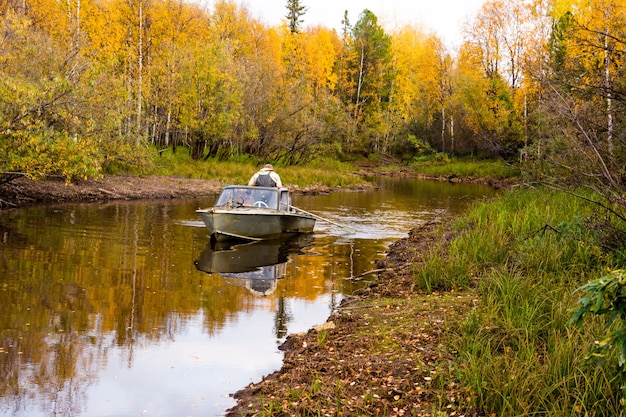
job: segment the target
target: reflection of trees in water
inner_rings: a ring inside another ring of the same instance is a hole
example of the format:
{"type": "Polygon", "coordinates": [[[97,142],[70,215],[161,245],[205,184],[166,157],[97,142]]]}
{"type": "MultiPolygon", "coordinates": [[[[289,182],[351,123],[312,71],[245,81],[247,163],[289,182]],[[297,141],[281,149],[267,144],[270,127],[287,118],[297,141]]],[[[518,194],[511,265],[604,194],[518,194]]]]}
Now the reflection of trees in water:
{"type": "MultiPolygon", "coordinates": [[[[185,205],[123,203],[79,206],[57,209],[41,207],[20,213],[20,223],[39,225],[31,228],[7,229],[2,242],[4,254],[0,270],[15,271],[10,275],[0,273],[0,374],[0,407],[13,415],[33,407],[45,410],[45,414],[77,415],[85,405],[85,394],[114,352],[130,367],[136,350],[166,340],[174,340],[198,314],[202,314],[204,332],[211,336],[218,335],[224,327],[238,318],[241,313],[259,309],[258,297],[245,287],[234,285],[218,275],[202,273],[193,269],[193,263],[206,244],[204,229],[174,226],[175,219],[188,217],[185,205]]],[[[266,285],[264,298],[275,315],[273,331],[279,339],[285,337],[293,317],[289,309],[289,299],[314,300],[335,286],[350,293],[352,284],[340,281],[347,273],[346,259],[348,246],[322,242],[313,249],[281,265],[280,279],[270,282],[274,286],[270,294],[266,285]]],[[[359,242],[355,246],[354,266],[367,262],[358,257],[359,242]]]]}
{"type": "Polygon", "coordinates": [[[0,373],[0,395],[15,395],[23,388],[22,381],[23,374],[31,374],[37,384],[44,385],[52,383],[50,376],[59,372],[63,378],[73,377],[76,373],[75,369],[76,365],[71,359],[73,352],[80,347],[80,335],[89,325],[89,316],[93,309],[82,287],[73,283],[66,284],[46,281],[36,282],[25,280],[21,282],[7,282],[3,280],[3,302],[0,306],[0,373]],[[32,363],[43,363],[39,370],[20,366],[32,363]]]}
{"type": "MultiPolygon", "coordinates": [[[[46,415],[72,416],[80,414],[86,400],[86,392],[93,382],[105,350],[100,343],[91,343],[92,339],[84,334],[84,322],[88,315],[88,309],[60,310],[56,308],[49,317],[49,327],[41,329],[34,316],[27,315],[26,319],[11,330],[4,326],[1,334],[0,379],[3,408],[10,409],[13,415],[27,413],[33,399],[37,399],[37,406],[46,415]]],[[[47,291],[44,304],[54,295],[54,291],[47,291]]],[[[67,294],[65,286],[61,285],[57,287],[61,294],[67,294]]],[[[28,312],[36,310],[28,307],[28,312]]]]}
{"type": "Polygon", "coordinates": [[[288,324],[292,318],[286,304],[284,297],[279,297],[278,299],[275,317],[274,322],[274,330],[277,338],[281,339],[287,336],[288,330],[288,324]]]}
{"type": "MultiPolygon", "coordinates": [[[[104,352],[97,346],[82,343],[83,335],[79,332],[71,331],[59,334],[53,343],[49,344],[51,352],[47,361],[42,363],[38,375],[32,376],[41,383],[40,388],[46,392],[50,399],[41,405],[52,407],[44,413],[48,415],[73,416],[81,414],[86,401],[86,392],[95,380],[101,359],[104,352]]],[[[27,393],[26,397],[31,397],[27,393]]]]}
{"type": "MultiPolygon", "coordinates": [[[[124,352],[128,366],[132,366],[134,349],[162,339],[172,339],[185,325],[185,317],[198,314],[203,302],[198,296],[198,289],[212,290],[202,277],[191,280],[182,279],[177,269],[170,267],[176,263],[191,263],[192,254],[185,248],[172,246],[172,234],[167,226],[172,220],[167,210],[134,204],[109,205],[53,209],[40,208],[21,212],[21,222],[39,224],[44,223],[47,227],[23,228],[17,232],[7,228],[3,241],[10,253],[1,267],[14,273],[0,275],[3,302],[0,307],[0,407],[11,414],[28,413],[28,407],[41,409],[44,414],[69,416],[79,414],[85,403],[85,394],[99,371],[106,365],[111,351],[124,352]],[[159,231],[155,233],[155,220],[159,231]]],[[[222,308],[222,314],[214,315],[212,323],[224,322],[226,316],[222,308]]],[[[185,240],[194,241],[188,234],[185,240]]]]}

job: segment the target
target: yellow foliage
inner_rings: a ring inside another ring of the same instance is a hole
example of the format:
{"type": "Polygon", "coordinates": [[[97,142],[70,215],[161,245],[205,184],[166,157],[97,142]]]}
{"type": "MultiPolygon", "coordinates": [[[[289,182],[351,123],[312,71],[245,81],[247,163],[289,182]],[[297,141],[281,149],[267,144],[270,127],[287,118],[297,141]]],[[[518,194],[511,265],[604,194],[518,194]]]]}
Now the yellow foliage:
{"type": "Polygon", "coordinates": [[[306,73],[316,90],[321,87],[332,91],[337,83],[337,75],[334,70],[335,63],[338,55],[339,43],[336,33],[324,28],[317,27],[303,34],[303,40],[301,44],[304,51],[306,62],[306,73]]]}
{"type": "Polygon", "coordinates": [[[446,76],[443,64],[445,57],[441,40],[434,36],[423,32],[410,26],[405,26],[392,35],[392,48],[394,55],[394,63],[396,76],[394,84],[393,101],[394,111],[401,115],[405,120],[428,117],[441,106],[442,99],[441,94],[441,88],[443,80],[446,76]]]}

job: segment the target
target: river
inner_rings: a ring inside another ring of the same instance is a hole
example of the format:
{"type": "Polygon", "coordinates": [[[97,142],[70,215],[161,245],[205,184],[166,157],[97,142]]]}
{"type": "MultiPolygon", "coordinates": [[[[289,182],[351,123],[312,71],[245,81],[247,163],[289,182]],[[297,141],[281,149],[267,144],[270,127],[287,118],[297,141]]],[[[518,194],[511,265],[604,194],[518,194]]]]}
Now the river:
{"type": "Polygon", "coordinates": [[[170,200],[49,205],[0,212],[0,416],[219,416],[235,403],[231,394],[281,367],[282,355],[278,348],[288,334],[302,332],[325,321],[346,294],[351,294],[367,281],[346,279],[375,269],[375,261],[383,258],[390,243],[403,237],[413,228],[442,214],[462,212],[474,200],[496,193],[486,186],[400,179],[378,178],[379,191],[340,191],[322,195],[294,196],[294,204],[329,221],[317,221],[314,233],[291,241],[224,248],[212,246],[194,209],[212,206],[214,199],[170,200]]]}

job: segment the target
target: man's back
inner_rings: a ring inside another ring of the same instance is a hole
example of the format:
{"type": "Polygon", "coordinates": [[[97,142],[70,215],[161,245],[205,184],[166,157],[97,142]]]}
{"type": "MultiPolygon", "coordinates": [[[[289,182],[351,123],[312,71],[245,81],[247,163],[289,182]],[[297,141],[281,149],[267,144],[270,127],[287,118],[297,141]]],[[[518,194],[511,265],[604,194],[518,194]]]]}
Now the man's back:
{"type": "Polygon", "coordinates": [[[276,187],[276,183],[271,177],[269,173],[269,172],[265,174],[259,174],[256,180],[255,186],[259,186],[272,187],[276,187]]]}

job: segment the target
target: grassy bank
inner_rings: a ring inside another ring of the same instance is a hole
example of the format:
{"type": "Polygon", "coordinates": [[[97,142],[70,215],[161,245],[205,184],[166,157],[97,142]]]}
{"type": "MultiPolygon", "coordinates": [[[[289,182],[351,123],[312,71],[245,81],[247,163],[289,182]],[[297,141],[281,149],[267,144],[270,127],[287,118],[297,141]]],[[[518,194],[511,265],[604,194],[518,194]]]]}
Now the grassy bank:
{"type": "Polygon", "coordinates": [[[375,165],[371,168],[372,172],[388,173],[399,172],[406,173],[408,172],[416,176],[423,177],[468,180],[475,180],[479,179],[495,181],[500,180],[518,180],[521,176],[521,170],[518,164],[513,164],[500,160],[479,160],[472,158],[453,158],[445,156],[436,155],[434,156],[425,156],[405,165],[391,164],[375,165]]]}
{"type": "Polygon", "coordinates": [[[593,207],[584,201],[562,193],[532,190],[519,190],[505,194],[500,200],[478,205],[465,217],[456,221],[452,228],[455,238],[448,244],[434,247],[423,265],[415,270],[414,282],[424,291],[459,289],[470,290],[477,295],[475,306],[460,326],[449,329],[448,348],[460,353],[454,377],[467,389],[470,406],[485,415],[512,416],[542,415],[559,416],[574,415],[607,416],[621,415],[620,382],[613,357],[597,368],[597,361],[585,361],[593,345],[603,332],[602,322],[588,320],[583,329],[568,327],[571,310],[582,295],[574,291],[590,280],[600,277],[609,268],[620,264],[624,260],[601,249],[597,234],[591,226],[593,207]]]}
{"type": "MultiPolygon", "coordinates": [[[[520,178],[520,170],[517,166],[508,164],[499,160],[488,160],[478,161],[471,159],[454,159],[450,158],[440,159],[429,157],[404,166],[380,162],[376,163],[369,161],[343,162],[327,158],[323,159],[315,159],[304,166],[283,166],[279,163],[274,163],[274,167],[288,186],[340,188],[366,184],[362,176],[357,174],[366,172],[370,174],[402,172],[409,175],[473,180],[478,179],[505,180],[520,178]]],[[[225,161],[213,159],[193,161],[184,149],[174,153],[170,150],[159,153],[153,150],[152,166],[146,169],[142,174],[166,176],[179,176],[188,178],[214,180],[225,183],[246,183],[252,174],[260,168],[265,161],[258,161],[248,157],[235,158],[225,161]]]]}
{"type": "Polygon", "coordinates": [[[240,393],[240,404],[228,416],[338,415],[343,416],[470,416],[622,416],[620,379],[614,355],[601,365],[586,358],[605,330],[600,319],[586,320],[583,329],[567,325],[580,296],[575,289],[623,262],[622,257],[604,250],[594,227],[594,207],[579,198],[546,190],[517,189],[508,191],[496,200],[478,203],[464,216],[448,223],[417,230],[408,238],[393,244],[378,282],[360,297],[348,300],[329,320],[337,327],[292,336],[282,371],[240,393]]]}
{"type": "Polygon", "coordinates": [[[477,160],[466,158],[462,159],[450,158],[445,158],[442,160],[437,160],[432,159],[420,160],[412,163],[411,168],[417,173],[425,176],[436,177],[478,178],[486,178],[498,180],[516,178],[520,176],[520,171],[519,167],[513,164],[508,164],[503,161],[497,160],[477,160]]]}
{"type": "MultiPolygon", "coordinates": [[[[171,176],[180,176],[188,178],[215,180],[227,184],[247,184],[248,180],[262,165],[253,160],[244,158],[240,160],[218,161],[214,159],[195,161],[190,159],[186,152],[180,151],[174,154],[169,150],[154,158],[154,167],[151,171],[152,175],[171,176]]],[[[330,160],[309,162],[306,166],[282,166],[278,164],[274,164],[275,171],[279,173],[284,184],[290,186],[309,187],[313,186],[322,187],[338,188],[366,184],[365,180],[357,174],[358,168],[353,164],[330,160]]]]}

